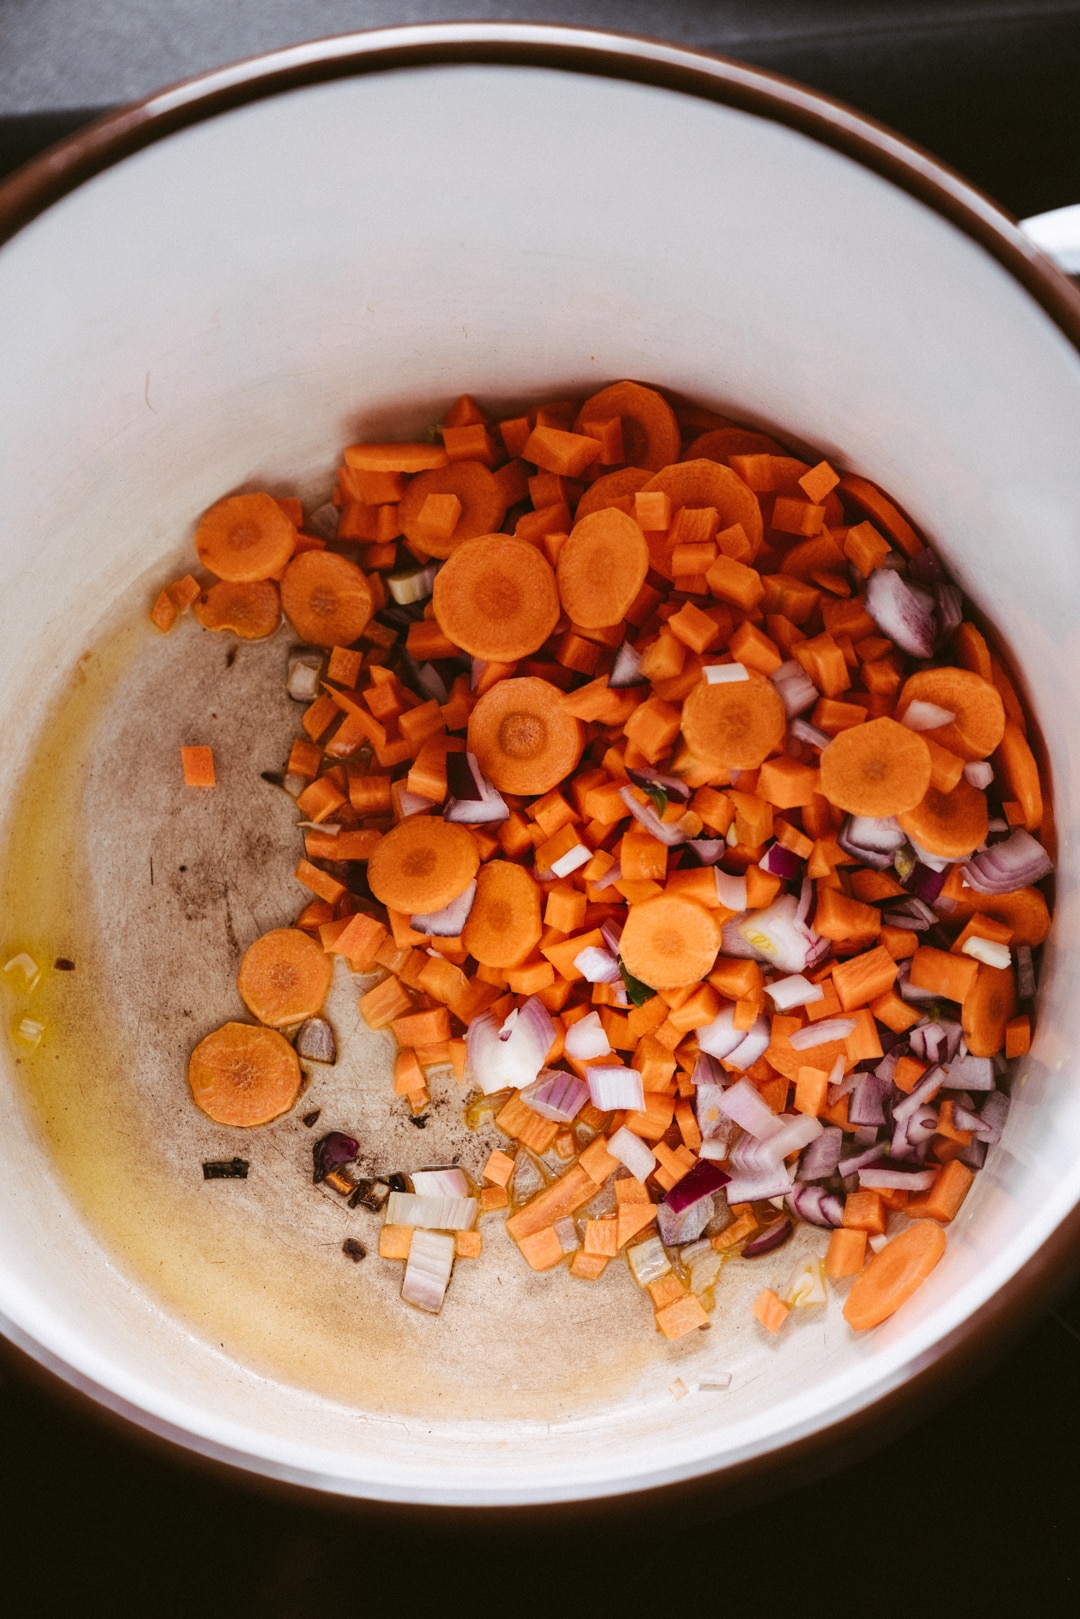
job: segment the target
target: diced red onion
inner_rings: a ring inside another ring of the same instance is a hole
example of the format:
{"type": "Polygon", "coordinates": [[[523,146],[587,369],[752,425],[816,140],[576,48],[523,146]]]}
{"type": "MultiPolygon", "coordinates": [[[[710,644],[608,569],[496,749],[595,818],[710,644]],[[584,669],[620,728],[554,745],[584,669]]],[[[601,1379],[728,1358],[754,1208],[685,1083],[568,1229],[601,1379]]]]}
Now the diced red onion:
{"type": "Polygon", "coordinates": [[[836,1173],[845,1178],[857,1173],[865,1166],[884,1159],[888,1150],[888,1143],[883,1142],[861,1149],[840,1159],[836,1173]]]}
{"type": "Polygon", "coordinates": [[[622,870],[620,861],[616,860],[606,873],[593,880],[592,886],[598,890],[604,889],[617,883],[622,880],[622,870]]]}
{"type": "MultiPolygon", "coordinates": [[[[930,867],[916,859],[904,883],[913,898],[927,906],[933,906],[937,901],[946,880],[946,871],[930,867]]],[[[931,912],[928,920],[937,920],[936,916],[931,912]]]]}
{"type": "Polygon", "coordinates": [[[600,930],[606,948],[614,954],[618,956],[622,932],[622,926],[613,920],[609,919],[601,924],[600,930]]]}
{"type": "Polygon", "coordinates": [[[686,836],[675,823],[666,823],[662,821],[651,803],[641,804],[634,795],[634,789],[628,786],[619,789],[620,796],[632,816],[659,841],[669,847],[686,842],[686,836]]]}
{"type": "Polygon", "coordinates": [[[288,658],[286,688],[289,696],[295,701],[309,702],[319,695],[324,654],[317,648],[302,648],[294,651],[288,658]]]}
{"type": "Polygon", "coordinates": [[[864,1073],[852,1090],[849,1105],[849,1122],[859,1127],[884,1125],[885,1119],[883,1100],[891,1085],[891,1081],[878,1078],[874,1073],[864,1073]]]}
{"type": "Polygon", "coordinates": [[[410,919],[413,929],[422,934],[434,937],[458,938],[468,918],[475,900],[477,885],[475,878],[458,897],[440,910],[432,913],[416,913],[410,919]]]}
{"type": "Polygon", "coordinates": [[[1009,1109],[1009,1098],[1001,1091],[993,1091],[986,1098],[980,1113],[980,1127],[977,1134],[979,1140],[991,1144],[1000,1140],[1009,1109]]]}
{"type": "Polygon", "coordinates": [[[819,984],[813,984],[801,974],[788,976],[765,985],[765,990],[772,1000],[777,1011],[783,1012],[795,1007],[814,1003],[824,998],[824,988],[819,984]]]}
{"type": "Polygon", "coordinates": [[[929,547],[925,547],[908,561],[907,566],[911,576],[923,583],[932,585],[944,579],[944,570],[938,557],[929,547]]]}
{"type": "Polygon", "coordinates": [[[416,678],[417,684],[426,695],[440,704],[447,702],[449,694],[446,686],[437,668],[430,661],[418,664],[416,678]]]}
{"type": "Polygon", "coordinates": [[[844,851],[874,869],[883,870],[891,864],[896,851],[906,840],[906,835],[894,818],[878,818],[850,815],[845,820],[836,840],[844,851]]]}
{"type": "Polygon", "coordinates": [[[924,867],[935,873],[946,873],[950,867],[955,862],[948,857],[938,855],[928,851],[917,843],[914,838],[909,838],[910,845],[916,857],[916,864],[924,867]]]}
{"type": "Polygon", "coordinates": [[[963,618],[963,598],[958,586],[944,581],[934,583],[934,593],[936,600],[939,642],[948,637],[959,626],[963,618]]]}
{"type": "Polygon", "coordinates": [[[597,946],[586,946],[574,960],[573,965],[589,983],[614,983],[620,981],[621,975],[616,956],[609,951],[597,946]]]}
{"type": "Polygon", "coordinates": [[[668,1191],[662,1201],[675,1213],[680,1213],[704,1199],[709,1198],[728,1183],[731,1177],[707,1160],[700,1160],[668,1191]]]}
{"type": "Polygon", "coordinates": [[[990,846],[964,863],[962,870],[965,883],[980,892],[995,894],[1004,893],[1033,884],[1054,870],[1053,863],[1044,847],[1023,828],[1016,828],[1008,839],[990,846]]]}
{"type": "Polygon", "coordinates": [[[992,1059],[985,1057],[977,1057],[966,1052],[962,1057],[957,1057],[949,1063],[949,1087],[971,1091],[990,1092],[994,1090],[995,1075],[992,1059]]]}
{"type": "Polygon", "coordinates": [[[453,1236],[435,1231],[419,1229],[413,1232],[402,1283],[401,1296],[405,1301],[431,1313],[439,1313],[452,1272],[455,1252],[455,1242],[453,1236]]]}
{"type": "MultiPolygon", "coordinates": [[[[719,1107],[719,1100],[724,1090],[720,1084],[703,1081],[697,1084],[694,1097],[695,1116],[704,1141],[715,1139],[723,1135],[726,1143],[728,1125],[733,1123],[719,1107]]],[[[699,1065],[702,1060],[713,1060],[699,1058],[699,1065]]]]}
{"type": "Polygon", "coordinates": [[[835,1040],[844,1040],[857,1028],[857,1020],[852,1018],[836,1017],[809,1024],[803,1028],[795,1031],[789,1038],[792,1048],[799,1051],[811,1049],[835,1040]]]}
{"type": "Polygon", "coordinates": [[[768,1106],[757,1089],[749,1080],[741,1079],[722,1093],[718,1102],[719,1108],[752,1136],[761,1140],[766,1140],[777,1135],[783,1127],[781,1121],[768,1106]]]}
{"type": "Polygon", "coordinates": [[[932,1099],[947,1077],[946,1071],[940,1065],[934,1065],[918,1082],[910,1093],[892,1105],[893,1120],[895,1124],[902,1124],[915,1113],[918,1108],[932,1099]]]}
{"type": "Polygon", "coordinates": [[[819,937],[798,919],[799,903],[793,894],[782,894],[765,909],[745,912],[724,923],[722,931],[722,953],[729,955],[746,955],[748,950],[757,959],[768,962],[781,973],[798,973],[804,970],[811,947],[819,937]]]}
{"type": "Polygon", "coordinates": [[[464,1171],[456,1167],[413,1171],[410,1176],[414,1192],[420,1196],[448,1198],[464,1198],[470,1196],[470,1187],[464,1171]]]}
{"type": "Polygon", "coordinates": [[[830,1179],[837,1171],[843,1144],[843,1132],[838,1126],[828,1126],[805,1148],[799,1160],[796,1171],[797,1180],[803,1183],[830,1179]]]}
{"type": "Polygon", "coordinates": [[[895,1159],[901,1159],[923,1146],[927,1146],[937,1130],[939,1119],[938,1110],[926,1104],[921,1104],[914,1112],[896,1125],[890,1145],[890,1154],[895,1159]]]}
{"type": "Polygon", "coordinates": [[[644,1108],[644,1095],[642,1077],[639,1071],[618,1065],[598,1065],[586,1067],[585,1076],[593,1104],[603,1113],[624,1109],[638,1112],[644,1108]]]}
{"type": "Polygon", "coordinates": [[[431,1195],[391,1192],[386,1204],[386,1221],[390,1224],[424,1228],[430,1230],[472,1230],[478,1211],[478,1201],[472,1197],[431,1195]]]}
{"type": "Polygon", "coordinates": [[[784,1153],[777,1144],[778,1138],[768,1139],[758,1139],[748,1134],[742,1134],[728,1154],[728,1162],[735,1176],[758,1176],[779,1171],[785,1167],[783,1163],[784,1153]]]}
{"type": "Polygon", "coordinates": [[[490,1012],[482,1013],[471,1021],[466,1032],[468,1062],[474,1078],[484,1094],[488,1095],[508,1087],[523,1088],[537,1078],[555,1038],[554,1024],[542,1002],[534,994],[519,1008],[512,1009],[502,1023],[490,1012]]]}
{"type": "Polygon", "coordinates": [[[324,503],[308,514],[306,521],[303,526],[304,532],[328,541],[336,539],[341,511],[331,500],[324,503]]]}
{"type": "Polygon", "coordinates": [[[689,798],[691,790],[685,780],[678,777],[662,774],[653,768],[644,767],[629,769],[627,773],[632,781],[641,786],[646,787],[650,785],[660,787],[670,796],[675,796],[685,799],[689,798]]]}
{"type": "Polygon", "coordinates": [[[687,846],[692,849],[702,866],[715,866],[725,853],[728,847],[725,839],[699,839],[687,839],[687,846]]]}
{"type": "Polygon", "coordinates": [[[835,1229],[843,1224],[843,1202],[835,1193],[827,1191],[824,1187],[797,1184],[787,1200],[788,1207],[795,1216],[809,1223],[826,1228],[835,1229]]]}
{"type": "Polygon", "coordinates": [[[910,960],[905,960],[899,965],[895,983],[896,991],[907,1004],[921,1005],[933,1003],[938,999],[936,992],[914,986],[910,982],[910,960]]]}
{"type": "Polygon", "coordinates": [[[900,718],[900,723],[912,731],[921,732],[936,729],[952,723],[956,718],[955,712],[928,701],[916,699],[909,703],[900,718]]]}
{"type": "Polygon", "coordinates": [[[893,569],[882,567],[872,571],[867,580],[865,598],[866,611],[884,635],[912,657],[923,659],[933,656],[938,636],[934,596],[926,589],[912,584],[893,569]]]}
{"type": "Polygon", "coordinates": [[[448,787],[452,778],[451,773],[459,768],[450,762],[457,759],[465,759],[473,783],[472,792],[480,796],[460,801],[456,795],[450,798],[444,811],[444,820],[472,825],[499,822],[509,818],[509,809],[501,795],[483,775],[475,754],[467,752],[463,754],[447,754],[448,787]]]}
{"type": "MultiPolygon", "coordinates": [[[[783,1216],[768,1226],[758,1235],[752,1238],[742,1249],[742,1257],[747,1258],[759,1257],[774,1251],[785,1243],[793,1233],[794,1228],[791,1219],[787,1216],[783,1216]]],[[[736,1201],[749,1201],[744,1198],[740,1198],[736,1201]]]]}
{"type": "Polygon", "coordinates": [[[521,1100],[537,1114],[550,1121],[565,1124],[570,1124],[584,1106],[589,1093],[588,1086],[575,1075],[561,1070],[544,1068],[533,1082],[521,1091],[521,1100]]]}
{"type": "Polygon", "coordinates": [[[1035,995],[1036,983],[1031,947],[1026,945],[1016,945],[1015,950],[1017,993],[1021,1000],[1029,999],[1035,995]]]}
{"type": "Polygon", "coordinates": [[[628,642],[624,641],[617,650],[608,679],[609,687],[620,688],[643,683],[643,678],[640,674],[640,663],[643,654],[628,642]]]}
{"type": "Polygon", "coordinates": [[[435,801],[423,795],[404,790],[399,795],[398,802],[402,818],[424,813],[436,807],[435,801]]]}
{"type": "Polygon", "coordinates": [[[483,800],[482,776],[476,763],[476,756],[463,751],[456,751],[447,753],[445,762],[448,790],[452,798],[461,802],[478,803],[483,800]]]}
{"type": "Polygon", "coordinates": [[[439,564],[416,565],[401,573],[391,573],[384,575],[386,586],[393,600],[400,605],[409,605],[426,600],[432,593],[434,580],[439,564]]]}
{"type": "Polygon", "coordinates": [[[598,1013],[594,1010],[567,1028],[564,1038],[566,1054],[577,1061],[585,1061],[606,1055],[611,1049],[609,1040],[598,1013]]]}
{"type": "Polygon", "coordinates": [[[957,1052],[962,1032],[961,1025],[952,1019],[935,1019],[926,1021],[909,1031],[908,1040],[912,1054],[920,1060],[932,1063],[949,1063],[957,1052]]]}
{"type": "Polygon", "coordinates": [[[791,722],[789,728],[789,735],[811,746],[822,750],[830,744],[833,739],[829,734],[821,730],[802,718],[796,717],[791,722]]]}
{"type": "Polygon", "coordinates": [[[741,1071],[750,1067],[762,1056],[770,1044],[771,1036],[769,1022],[763,1015],[759,1015],[739,1045],[724,1059],[730,1067],[741,1071]]]}
{"type": "Polygon", "coordinates": [[[359,1142],[341,1132],[331,1132],[314,1143],[312,1148],[314,1165],[313,1180],[316,1185],[322,1182],[328,1175],[346,1164],[355,1160],[359,1152],[359,1142]]]}
{"type": "Polygon", "coordinates": [[[592,850],[585,844],[579,841],[554,861],[549,869],[552,875],[560,879],[564,878],[587,863],[592,857],[592,850]]]}
{"type": "Polygon", "coordinates": [[[747,881],[745,875],[737,875],[717,870],[715,876],[718,899],[723,906],[741,913],[745,911],[747,902],[747,881]]]}
{"type": "Polygon", "coordinates": [[[725,1196],[729,1205],[787,1196],[793,1189],[794,1181],[785,1165],[776,1170],[772,1170],[755,1175],[734,1176],[724,1190],[725,1196]]]}
{"type": "Polygon", "coordinates": [[[644,1181],[651,1174],[656,1164],[655,1156],[644,1141],[622,1125],[607,1141],[607,1150],[622,1163],[637,1180],[644,1181]]]}
{"type": "Polygon", "coordinates": [[[952,1121],[957,1129],[974,1131],[981,1128],[981,1122],[980,1115],[973,1109],[971,1097],[964,1091],[952,1097],[952,1121]]]}
{"type": "MultiPolygon", "coordinates": [[[[665,1202],[656,1205],[657,1230],[661,1241],[669,1247],[692,1243],[699,1238],[715,1214],[715,1198],[711,1194],[677,1213],[665,1202]]],[[[707,1244],[714,1257],[719,1258],[711,1248],[711,1244],[707,1244]]]]}
{"type": "Polygon", "coordinates": [[[821,694],[800,664],[794,660],[789,660],[779,666],[769,677],[782,700],[787,717],[791,720],[816,703],[821,694]]]}
{"type": "Polygon", "coordinates": [[[966,761],[963,768],[964,779],[972,786],[980,790],[986,790],[994,780],[994,771],[988,760],[966,761]]]}
{"type": "Polygon", "coordinates": [[[761,869],[786,881],[795,881],[801,879],[805,863],[792,851],[779,842],[774,842],[768,849],[759,864],[761,869]]]}
{"type": "Polygon", "coordinates": [[[905,1172],[894,1169],[868,1167],[859,1172],[860,1185],[869,1189],[904,1189],[914,1191],[927,1190],[933,1185],[937,1175],[936,1169],[905,1172]]]}

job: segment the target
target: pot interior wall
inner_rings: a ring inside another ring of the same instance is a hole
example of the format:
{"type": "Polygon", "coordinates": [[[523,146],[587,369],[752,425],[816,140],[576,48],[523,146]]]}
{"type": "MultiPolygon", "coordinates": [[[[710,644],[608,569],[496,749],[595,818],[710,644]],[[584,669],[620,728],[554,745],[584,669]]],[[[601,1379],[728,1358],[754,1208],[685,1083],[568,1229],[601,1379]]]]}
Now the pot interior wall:
{"type": "Polygon", "coordinates": [[[101,1244],[52,1168],[7,1052],[0,1108],[0,1303],[13,1333],[71,1376],[154,1427],[266,1471],[345,1491],[424,1500],[546,1499],[629,1488],[722,1466],[825,1424],[896,1386],[1028,1259],[1080,1196],[1080,1099],[1073,1078],[1077,920],[1070,861],[1076,820],[1077,608],[1080,603],[1080,357],[1007,273],[952,225],[854,162],[770,121],[662,89],[549,69],[464,66],[387,72],[278,95],[172,135],[82,186],[0,250],[0,463],[6,505],[0,542],[1,736],[11,784],[30,761],[48,708],[65,699],[82,652],[186,563],[196,515],[223,492],[257,486],[324,498],[344,442],[419,431],[464,390],[496,404],[585,393],[623,375],[661,383],[876,478],[908,508],[1012,650],[1042,729],[1051,763],[1060,870],[1056,940],[1043,987],[1040,1031],[1006,1135],[955,1225],[946,1261],[899,1321],[858,1342],[837,1321],[770,1343],[732,1323],[722,1343],[741,1370],[728,1395],[673,1402],[667,1386],[692,1355],[656,1350],[640,1374],[547,1421],[541,1409],[488,1422],[462,1410],[395,1416],[393,1394],[361,1411],[248,1369],[176,1317],[101,1244]]]}

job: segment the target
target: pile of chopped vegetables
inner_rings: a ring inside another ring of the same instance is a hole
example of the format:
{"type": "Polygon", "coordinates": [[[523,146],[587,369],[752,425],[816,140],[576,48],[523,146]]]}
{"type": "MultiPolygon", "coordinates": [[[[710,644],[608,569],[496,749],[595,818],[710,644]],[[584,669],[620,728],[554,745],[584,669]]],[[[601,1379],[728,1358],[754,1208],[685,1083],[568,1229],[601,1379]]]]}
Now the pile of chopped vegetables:
{"type": "MultiPolygon", "coordinates": [[[[456,1257],[480,1255],[478,1218],[500,1210],[526,1264],[593,1282],[623,1253],[668,1339],[707,1325],[722,1265],[774,1252],[801,1221],[829,1233],[823,1259],[798,1268],[784,1296],[765,1288],[753,1308],[769,1332],[847,1278],[846,1321],[863,1330],[891,1316],[938,1263],[951,1221],[1006,1120],[1010,1063],[1030,1047],[1036,949],[1049,931],[1041,783],[1017,691],[937,559],[892,500],[867,479],[795,457],[770,436],[625,380],[583,401],[554,401],[500,421],[463,395],[428,442],[351,445],[330,502],[311,512],[263,493],[228,496],[203,516],[195,541],[209,585],[189,575],[161,592],[151,616],[163,632],[190,606],[203,626],[257,639],[287,620],[304,643],[288,656],[288,692],[307,705],[282,778],[300,812],[304,849],[294,876],[313,895],[294,922],[251,943],[237,985],[254,1022],[228,1022],[194,1048],[188,1076],[196,1104],[222,1125],[259,1126],[293,1107],[302,1089],[301,1061],[334,1061],[334,1033],[321,1015],[335,956],[372,981],[358,998],[363,1018],[397,1042],[391,1106],[425,1117],[429,1072],[447,1064],[502,1135],[477,1185],[455,1166],[357,1181],[358,1141],[337,1130],[315,1143],[315,1179],[384,1217],[378,1253],[405,1263],[402,1297],[428,1311],[440,1309],[456,1257]]],[[[190,785],[214,786],[211,750],[189,748],[183,762],[190,785]]]]}

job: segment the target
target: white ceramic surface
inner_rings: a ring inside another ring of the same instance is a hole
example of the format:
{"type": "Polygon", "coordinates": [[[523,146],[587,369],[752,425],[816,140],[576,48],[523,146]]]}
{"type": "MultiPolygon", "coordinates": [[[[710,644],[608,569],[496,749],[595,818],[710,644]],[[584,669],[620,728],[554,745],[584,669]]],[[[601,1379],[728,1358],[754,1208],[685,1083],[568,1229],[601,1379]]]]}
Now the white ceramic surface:
{"type": "Polygon", "coordinates": [[[1015,651],[1051,758],[1060,865],[1056,931],[1043,986],[1041,1024],[1005,1136],[955,1224],[945,1261],[897,1321],[857,1341],[844,1330],[747,1345],[730,1395],[672,1402],[664,1376],[568,1420],[464,1421],[351,1411],[249,1371],[173,1320],[102,1250],[49,1170],[10,1074],[0,1096],[0,1309],[11,1336],[71,1380],[155,1430],[273,1476],[367,1497],[464,1503],[555,1500],[627,1490],[733,1466],[867,1408],[942,1354],[969,1317],[1022,1269],[1080,1199],[1076,871],[1080,567],[1080,356],[1039,305],[986,250],[932,209],[841,153],[766,118],[643,83],[528,66],[449,64],[352,77],[272,96],[177,132],[87,181],[0,249],[0,736],[9,781],[30,755],[41,720],[127,580],[160,578],[163,557],[179,554],[196,515],[224,489],[266,478],[316,490],[344,441],[419,429],[463,389],[490,401],[579,394],[624,375],[655,381],[819,450],[878,481],[902,501],[1015,651]]]}

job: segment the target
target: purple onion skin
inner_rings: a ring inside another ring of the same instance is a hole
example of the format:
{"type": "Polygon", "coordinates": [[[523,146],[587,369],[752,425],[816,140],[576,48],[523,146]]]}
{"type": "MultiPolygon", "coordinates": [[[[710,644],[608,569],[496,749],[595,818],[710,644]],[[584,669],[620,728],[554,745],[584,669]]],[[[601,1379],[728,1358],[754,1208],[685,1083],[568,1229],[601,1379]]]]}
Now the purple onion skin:
{"type": "Polygon", "coordinates": [[[785,1215],[770,1225],[759,1235],[753,1238],[742,1248],[742,1256],[746,1258],[755,1258],[774,1251],[785,1244],[793,1234],[794,1226],[791,1218],[785,1215]]]}
{"type": "Polygon", "coordinates": [[[805,1148],[798,1161],[796,1176],[801,1183],[830,1179],[836,1172],[842,1150],[843,1134],[839,1127],[828,1125],[816,1139],[805,1148]]]}
{"type": "Polygon", "coordinates": [[[320,1183],[331,1173],[342,1166],[355,1160],[359,1152],[359,1142],[340,1132],[331,1132],[313,1144],[314,1184],[320,1183]]]}
{"type": "Polygon", "coordinates": [[[665,1194],[663,1201],[675,1214],[680,1213],[697,1201],[718,1191],[730,1181],[731,1177],[719,1168],[713,1160],[699,1159],[690,1171],[665,1194]]]}
{"type": "Polygon", "coordinates": [[[948,876],[948,869],[938,872],[927,867],[917,860],[904,886],[917,898],[932,906],[938,898],[948,876]]]}
{"type": "Polygon", "coordinates": [[[481,802],[482,794],[464,752],[447,753],[446,762],[447,785],[449,796],[460,802],[481,802]]]}
{"type": "Polygon", "coordinates": [[[793,1193],[788,1196],[787,1205],[794,1215],[808,1223],[829,1229],[834,1229],[842,1225],[844,1208],[843,1201],[835,1194],[816,1186],[797,1185],[793,1193]]]}

